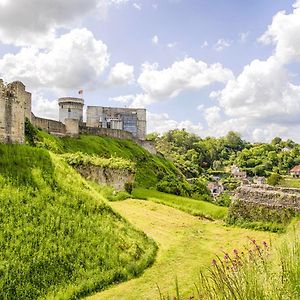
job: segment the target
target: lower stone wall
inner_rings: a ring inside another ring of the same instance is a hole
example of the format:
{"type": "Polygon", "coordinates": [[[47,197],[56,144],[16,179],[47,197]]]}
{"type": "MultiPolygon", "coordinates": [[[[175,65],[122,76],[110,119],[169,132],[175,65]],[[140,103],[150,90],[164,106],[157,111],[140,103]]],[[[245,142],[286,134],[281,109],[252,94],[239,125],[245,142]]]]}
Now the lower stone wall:
{"type": "Polygon", "coordinates": [[[115,129],[104,128],[90,127],[84,126],[80,126],[79,130],[81,134],[88,134],[95,135],[106,136],[114,138],[125,139],[134,140],[132,133],[126,131],[115,129]]]}
{"type": "Polygon", "coordinates": [[[32,114],[31,120],[32,124],[48,132],[49,133],[65,135],[66,133],[66,128],[64,124],[58,121],[47,119],[37,117],[32,114]]]}
{"type": "Polygon", "coordinates": [[[273,222],[283,224],[287,224],[290,222],[291,218],[300,213],[300,189],[280,188],[275,188],[267,185],[261,186],[241,186],[235,191],[231,205],[229,209],[228,218],[232,224],[239,221],[262,222],[273,222]]]}
{"type": "Polygon", "coordinates": [[[139,144],[145,149],[149,152],[154,155],[157,155],[157,151],[155,146],[154,143],[155,142],[147,141],[138,140],[137,143],[139,144]]]}
{"type": "Polygon", "coordinates": [[[89,180],[95,181],[96,183],[111,186],[117,191],[123,191],[124,189],[125,183],[133,183],[135,175],[131,172],[127,170],[123,170],[103,168],[97,166],[89,165],[83,165],[85,166],[80,166],[76,167],[76,170],[85,178],[89,180]]]}

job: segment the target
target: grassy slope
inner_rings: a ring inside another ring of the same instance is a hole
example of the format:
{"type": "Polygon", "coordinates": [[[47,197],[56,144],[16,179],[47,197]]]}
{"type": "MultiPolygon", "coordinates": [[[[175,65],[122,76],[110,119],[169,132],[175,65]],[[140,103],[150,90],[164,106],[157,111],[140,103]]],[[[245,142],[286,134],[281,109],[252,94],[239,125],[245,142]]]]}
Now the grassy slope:
{"type": "Polygon", "coordinates": [[[283,180],[280,183],[281,186],[296,188],[300,188],[300,179],[294,178],[287,178],[283,180]]]}
{"type": "Polygon", "coordinates": [[[150,190],[140,188],[133,190],[133,198],[146,199],[158,203],[170,206],[191,214],[191,215],[205,217],[211,219],[223,219],[226,217],[228,209],[224,207],[217,206],[211,203],[199,200],[172,195],[159,192],[155,190],[150,190]]]}
{"type": "Polygon", "coordinates": [[[121,157],[125,159],[130,160],[136,163],[136,184],[146,188],[155,187],[158,181],[159,181],[157,177],[160,173],[167,174],[174,174],[179,175],[179,171],[174,166],[171,162],[163,158],[151,154],[133,141],[127,140],[123,140],[105,137],[86,135],[81,135],[79,139],[69,138],[64,138],[60,139],[49,135],[41,131],[38,134],[40,138],[43,138],[46,145],[49,149],[58,153],[73,153],[78,151],[89,154],[94,154],[108,158],[112,156],[121,157]]]}
{"type": "Polygon", "coordinates": [[[158,284],[163,294],[167,296],[168,292],[172,300],[175,293],[175,278],[177,275],[182,299],[187,299],[190,295],[194,294],[194,283],[197,282],[200,269],[208,267],[215,254],[222,254],[222,251],[237,249],[243,249],[243,245],[249,245],[249,241],[254,238],[258,241],[267,240],[275,235],[264,232],[259,232],[243,229],[227,227],[223,226],[221,221],[217,221],[213,222],[195,217],[173,208],[149,201],[135,200],[126,200],[126,201],[111,203],[113,207],[133,224],[155,240],[159,246],[159,250],[157,260],[151,268],[146,270],[142,277],[120,284],[117,286],[88,298],[90,300],[94,300],[98,299],[119,300],[159,299],[159,294],[156,284],[158,284]]]}
{"type": "Polygon", "coordinates": [[[17,145],[0,145],[0,290],[0,299],[68,299],[89,294],[93,291],[100,290],[113,283],[131,278],[142,272],[147,266],[153,262],[156,251],[156,245],[142,233],[136,230],[104,203],[100,188],[96,190],[84,180],[70,167],[55,155],[50,153],[46,150],[17,145]]]}

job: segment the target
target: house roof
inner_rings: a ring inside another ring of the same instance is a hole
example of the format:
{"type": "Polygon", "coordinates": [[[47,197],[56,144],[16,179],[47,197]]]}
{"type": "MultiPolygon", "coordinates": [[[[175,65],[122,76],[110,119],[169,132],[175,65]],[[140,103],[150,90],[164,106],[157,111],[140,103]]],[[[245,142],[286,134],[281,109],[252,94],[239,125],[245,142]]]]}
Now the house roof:
{"type": "Polygon", "coordinates": [[[295,166],[295,167],[291,169],[291,172],[300,172],[300,165],[299,165],[295,166]]]}

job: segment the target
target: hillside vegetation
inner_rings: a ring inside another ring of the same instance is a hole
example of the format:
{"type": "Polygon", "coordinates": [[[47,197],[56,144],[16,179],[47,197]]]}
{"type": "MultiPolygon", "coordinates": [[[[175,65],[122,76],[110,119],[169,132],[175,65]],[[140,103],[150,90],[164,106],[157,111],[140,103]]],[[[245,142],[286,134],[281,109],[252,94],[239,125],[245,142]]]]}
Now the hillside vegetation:
{"type": "Polygon", "coordinates": [[[96,155],[105,158],[118,157],[133,162],[136,168],[136,173],[135,182],[137,186],[148,188],[156,186],[163,176],[170,175],[184,182],[184,177],[180,171],[173,165],[173,163],[162,157],[151,154],[136,143],[129,140],[123,140],[105,137],[86,135],[82,135],[78,138],[57,138],[39,130],[34,133],[31,144],[35,146],[45,148],[57,153],[74,153],[79,152],[90,155],[96,155]]]}
{"type": "Polygon", "coordinates": [[[156,244],[144,234],[136,230],[105,203],[100,187],[96,190],[81,177],[58,156],[45,150],[21,145],[0,145],[0,252],[0,299],[74,299],[105,288],[110,284],[126,280],[139,274],[154,261],[156,250],[156,244]]]}
{"type": "Polygon", "coordinates": [[[263,176],[267,176],[273,172],[283,174],[287,174],[291,168],[300,163],[300,145],[290,140],[284,141],[278,137],[274,138],[270,143],[259,143],[252,144],[241,139],[240,135],[234,132],[230,132],[224,137],[217,138],[213,137],[202,138],[194,134],[189,133],[184,130],[172,130],[162,135],[152,134],[147,137],[155,142],[158,150],[168,158],[172,160],[177,167],[189,178],[197,177],[207,173],[212,174],[226,171],[231,164],[236,164],[252,176],[256,175],[263,176]]]}

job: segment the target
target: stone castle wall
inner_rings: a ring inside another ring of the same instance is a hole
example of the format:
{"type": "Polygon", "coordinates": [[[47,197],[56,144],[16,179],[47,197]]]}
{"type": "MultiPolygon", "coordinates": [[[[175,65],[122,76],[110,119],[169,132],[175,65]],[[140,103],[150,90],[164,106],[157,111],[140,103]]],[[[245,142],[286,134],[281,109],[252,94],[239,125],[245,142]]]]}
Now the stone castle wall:
{"type": "Polygon", "coordinates": [[[134,140],[132,133],[125,131],[116,129],[102,128],[93,127],[83,126],[79,126],[79,132],[82,134],[88,134],[95,135],[106,136],[114,138],[125,139],[134,140]]]}
{"type": "Polygon", "coordinates": [[[61,122],[49,119],[46,119],[34,116],[34,114],[32,114],[31,117],[31,121],[33,125],[40,128],[49,133],[56,134],[66,135],[66,126],[62,123],[61,122]]]}
{"type": "Polygon", "coordinates": [[[300,189],[274,187],[266,185],[246,185],[238,188],[233,195],[233,200],[230,207],[228,216],[231,221],[236,222],[240,221],[261,222],[272,222],[284,224],[288,224],[293,216],[300,213],[300,189]]]}
{"type": "Polygon", "coordinates": [[[0,142],[7,143],[24,143],[25,139],[25,117],[31,118],[31,94],[25,90],[24,84],[18,81],[8,84],[9,85],[4,84],[2,80],[0,80],[0,142]]]}

